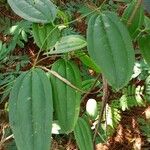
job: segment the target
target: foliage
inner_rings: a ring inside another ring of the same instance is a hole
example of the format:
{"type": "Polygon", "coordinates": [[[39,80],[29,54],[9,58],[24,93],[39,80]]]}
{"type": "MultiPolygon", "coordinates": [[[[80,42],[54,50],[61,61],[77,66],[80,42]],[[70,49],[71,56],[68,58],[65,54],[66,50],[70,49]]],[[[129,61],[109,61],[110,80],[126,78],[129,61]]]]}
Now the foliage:
{"type": "Polygon", "coordinates": [[[32,69],[32,70],[22,73],[16,80],[10,94],[9,103],[9,119],[12,130],[13,131],[16,142],[18,149],[24,150],[28,149],[37,150],[46,149],[44,150],[49,150],[51,137],[49,136],[51,135],[53,106],[51,85],[48,78],[45,73],[45,72],[40,69],[32,69]],[[25,145],[26,142],[29,143],[25,145]],[[26,112],[24,113],[21,112],[26,112]]]}
{"type": "Polygon", "coordinates": [[[60,34],[58,27],[56,27],[51,24],[41,25],[35,23],[32,25],[33,35],[34,39],[36,43],[39,47],[40,48],[45,50],[46,52],[49,48],[50,50],[56,43],[59,40],[60,34]]]}
{"type": "Polygon", "coordinates": [[[97,14],[92,16],[88,23],[87,36],[88,50],[89,54],[95,61],[100,67],[102,72],[110,85],[117,90],[118,90],[126,85],[129,81],[131,77],[134,63],[134,55],[133,48],[130,37],[126,28],[120,21],[116,14],[111,12],[106,12],[98,16],[97,14]],[[114,35],[117,37],[113,38],[113,36],[114,35]]]}
{"type": "Polygon", "coordinates": [[[8,0],[8,2],[9,4],[16,14],[18,14],[23,18],[29,21],[39,23],[46,23],[51,22],[55,19],[57,11],[56,7],[51,1],[47,0],[34,1],[26,0],[28,1],[24,0],[20,1],[14,0],[8,0]]]}
{"type": "Polygon", "coordinates": [[[81,150],[94,150],[94,148],[92,142],[92,137],[91,130],[88,124],[84,119],[80,118],[79,118],[74,130],[74,132],[75,138],[80,149],[81,150]]]}
{"type": "MultiPolygon", "coordinates": [[[[122,114],[135,108],[145,108],[149,106],[150,98],[150,59],[149,55],[150,26],[150,18],[144,11],[145,7],[140,0],[105,0],[101,1],[93,0],[89,1],[83,0],[55,0],[23,0],[19,1],[15,0],[8,0],[8,4],[5,0],[0,0],[1,7],[9,6],[12,10],[8,9],[10,15],[18,15],[19,19],[16,20],[10,16],[0,14],[0,108],[9,114],[9,123],[12,131],[5,137],[0,135],[1,140],[0,145],[6,142],[2,140],[13,133],[15,141],[9,142],[5,146],[6,149],[31,150],[49,150],[51,144],[57,137],[60,142],[63,138],[69,140],[76,140],[77,146],[82,150],[92,150],[96,143],[109,143],[109,138],[115,135],[117,127],[121,122],[123,118],[122,114]]],[[[143,135],[149,138],[149,130],[150,126],[149,121],[141,117],[137,122],[143,135]]]]}
{"type": "MultiPolygon", "coordinates": [[[[52,85],[53,95],[54,107],[54,111],[56,118],[60,124],[61,130],[68,134],[69,133],[73,130],[75,126],[79,115],[80,107],[80,101],[81,95],[80,91],[77,91],[56,77],[55,78],[52,74],[50,78],[52,85]],[[59,96],[58,94],[59,92],[59,96]]],[[[81,79],[80,72],[78,68],[73,62],[60,59],[53,64],[52,69],[52,70],[56,72],[64,78],[66,79],[78,88],[80,89],[81,87],[81,79]]]]}
{"type": "Polygon", "coordinates": [[[24,43],[22,42],[27,42],[28,40],[28,34],[30,34],[31,23],[27,21],[23,20],[19,22],[18,22],[10,28],[9,27],[9,31],[5,33],[7,34],[5,35],[9,35],[13,36],[13,37],[8,47],[8,48],[11,52],[16,46],[17,45],[18,45],[23,48],[24,47],[24,43]]]}

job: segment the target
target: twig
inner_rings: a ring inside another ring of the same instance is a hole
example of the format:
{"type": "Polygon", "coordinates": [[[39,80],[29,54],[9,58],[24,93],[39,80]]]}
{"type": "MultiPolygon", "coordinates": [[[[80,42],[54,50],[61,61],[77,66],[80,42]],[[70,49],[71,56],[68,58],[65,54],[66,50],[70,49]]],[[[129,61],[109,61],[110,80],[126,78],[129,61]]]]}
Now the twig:
{"type": "MultiPolygon", "coordinates": [[[[66,23],[64,24],[67,25],[77,22],[79,20],[83,19],[88,16],[97,11],[100,11],[101,7],[103,6],[106,1],[107,0],[104,0],[102,4],[98,7],[96,8],[92,11],[83,16],[81,16],[77,18],[76,19],[66,23]]],[[[33,65],[34,68],[37,64],[37,63],[40,53],[41,52],[43,47],[46,42],[46,41],[49,37],[52,32],[58,27],[62,25],[65,25],[63,24],[60,24],[56,25],[54,29],[48,34],[43,43],[42,46],[41,46],[36,58],[33,65]]]]}
{"type": "Polygon", "coordinates": [[[80,89],[74,85],[69,81],[61,76],[61,75],[54,71],[49,69],[44,66],[35,66],[42,69],[50,73],[65,83],[74,89],[82,93],[86,93],[84,97],[86,97],[89,93],[94,94],[98,93],[99,91],[99,90],[95,92],[91,92],[95,86],[98,80],[98,79],[95,81],[93,85],[89,91],[85,91],[81,89],[80,89]]]}
{"type": "Polygon", "coordinates": [[[9,136],[4,139],[3,138],[0,142],[0,147],[2,145],[7,141],[13,138],[14,138],[13,134],[9,136]]]}
{"type": "Polygon", "coordinates": [[[33,67],[35,67],[37,63],[39,57],[43,47],[45,45],[46,41],[49,37],[55,30],[58,26],[59,25],[56,26],[50,31],[46,37],[43,42],[37,55],[34,62],[33,67]]]}
{"type": "Polygon", "coordinates": [[[99,74],[96,79],[89,91],[84,95],[81,101],[83,101],[92,91],[95,87],[97,83],[98,82],[101,75],[102,74],[99,74]]]}
{"type": "Polygon", "coordinates": [[[69,81],[64,78],[56,72],[47,68],[43,66],[36,66],[50,73],[65,83],[74,89],[82,93],[86,93],[87,92],[80,89],[74,85],[69,81]]]}
{"type": "Polygon", "coordinates": [[[104,77],[103,75],[103,90],[102,105],[101,110],[99,115],[98,122],[95,128],[95,133],[94,134],[93,141],[95,144],[95,140],[98,133],[98,130],[101,124],[102,119],[106,104],[107,104],[108,96],[109,98],[108,88],[108,84],[105,78],[104,77]]]}
{"type": "Polygon", "coordinates": [[[131,24],[136,14],[136,13],[142,2],[142,0],[138,0],[136,5],[135,6],[135,7],[128,21],[127,22],[127,23],[128,28],[131,24]]]}

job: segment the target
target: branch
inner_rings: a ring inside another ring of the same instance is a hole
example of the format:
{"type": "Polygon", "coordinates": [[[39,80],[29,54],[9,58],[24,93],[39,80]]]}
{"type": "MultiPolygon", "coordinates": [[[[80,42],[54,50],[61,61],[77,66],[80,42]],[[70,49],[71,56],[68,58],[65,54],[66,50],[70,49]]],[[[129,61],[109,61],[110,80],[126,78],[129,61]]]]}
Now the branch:
{"type": "Polygon", "coordinates": [[[69,81],[64,78],[56,72],[47,68],[43,66],[36,66],[50,73],[65,83],[74,89],[82,93],[86,93],[87,92],[80,89],[74,85],[69,81]]]}
{"type": "Polygon", "coordinates": [[[83,97],[81,101],[83,101],[92,91],[92,89],[93,91],[96,85],[99,80],[101,74],[99,74],[96,79],[89,91],[87,92],[86,93],[83,97]]]}
{"type": "Polygon", "coordinates": [[[0,142],[0,147],[2,145],[7,141],[13,138],[14,138],[13,134],[9,136],[4,139],[3,138],[0,142]]]}
{"type": "Polygon", "coordinates": [[[105,78],[104,77],[103,75],[103,90],[102,105],[101,110],[99,115],[98,122],[95,128],[95,133],[94,134],[93,141],[95,144],[95,140],[98,133],[98,130],[101,124],[102,118],[104,113],[105,107],[107,103],[109,95],[108,88],[108,84],[105,78]]]}

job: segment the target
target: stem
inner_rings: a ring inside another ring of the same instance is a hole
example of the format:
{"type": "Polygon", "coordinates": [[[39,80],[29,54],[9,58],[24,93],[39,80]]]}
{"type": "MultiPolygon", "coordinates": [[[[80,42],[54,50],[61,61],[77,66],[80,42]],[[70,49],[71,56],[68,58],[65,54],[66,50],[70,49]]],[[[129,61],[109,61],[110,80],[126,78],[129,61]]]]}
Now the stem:
{"type": "Polygon", "coordinates": [[[96,126],[94,135],[93,140],[94,144],[95,142],[95,140],[98,133],[98,130],[101,124],[102,118],[104,113],[105,107],[107,103],[109,94],[108,91],[108,85],[107,81],[104,77],[103,75],[103,94],[102,101],[102,105],[100,113],[98,120],[98,122],[96,126]]]}
{"type": "Polygon", "coordinates": [[[41,46],[36,58],[34,62],[33,67],[35,67],[37,63],[37,61],[39,57],[40,53],[41,52],[43,47],[46,42],[47,38],[48,39],[52,32],[54,32],[54,31],[58,26],[59,25],[55,26],[55,28],[51,30],[47,36],[42,44],[42,46],[41,46]]]}
{"type": "Polygon", "coordinates": [[[86,93],[87,92],[80,89],[74,85],[69,81],[64,78],[56,72],[47,68],[43,66],[36,66],[50,73],[65,83],[74,89],[82,93],[86,93]]]}
{"type": "MultiPolygon", "coordinates": [[[[107,0],[104,0],[102,4],[98,7],[96,8],[92,11],[83,16],[76,18],[76,19],[69,22],[64,25],[67,25],[71,24],[86,17],[97,11],[99,12],[102,7],[106,1],[107,0]]],[[[59,24],[62,25],[64,24],[59,24]]],[[[59,25],[58,24],[58,26],[59,26],[59,25]]]]}
{"type": "MultiPolygon", "coordinates": [[[[104,0],[102,4],[100,6],[96,8],[92,11],[83,16],[76,18],[76,19],[69,22],[65,24],[65,25],[68,25],[73,23],[86,17],[97,11],[99,11],[106,1],[107,0],[104,0]]],[[[46,41],[52,32],[58,27],[62,25],[64,25],[64,24],[58,24],[60,25],[56,25],[56,27],[48,34],[43,43],[42,46],[41,46],[36,58],[34,62],[33,67],[35,67],[37,63],[37,61],[39,57],[41,51],[46,41]]]]}
{"type": "Polygon", "coordinates": [[[45,58],[42,58],[38,61],[37,61],[36,65],[37,64],[43,61],[43,60],[53,57],[51,58],[58,57],[62,56],[62,54],[59,55],[55,55],[54,57],[54,55],[43,57],[45,58]]]}
{"type": "Polygon", "coordinates": [[[83,101],[92,91],[95,87],[97,83],[99,80],[101,74],[99,74],[96,79],[89,91],[87,92],[86,93],[83,97],[81,101],[83,101]]]}
{"type": "Polygon", "coordinates": [[[13,134],[9,136],[4,139],[1,140],[3,141],[0,141],[0,147],[2,145],[7,141],[13,138],[14,138],[13,134]]]}

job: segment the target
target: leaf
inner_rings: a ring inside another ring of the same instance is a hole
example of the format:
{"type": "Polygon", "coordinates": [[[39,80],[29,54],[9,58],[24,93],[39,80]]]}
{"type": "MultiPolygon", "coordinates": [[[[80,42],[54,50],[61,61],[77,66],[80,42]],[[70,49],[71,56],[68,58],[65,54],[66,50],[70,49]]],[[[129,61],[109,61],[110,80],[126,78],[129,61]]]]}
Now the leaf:
{"type": "Polygon", "coordinates": [[[9,52],[14,50],[17,44],[18,45],[21,47],[24,47],[24,42],[27,42],[27,36],[30,32],[31,23],[29,21],[23,20],[22,21],[16,22],[15,25],[11,26],[12,27],[8,29],[10,30],[5,34],[9,35],[13,36],[13,37],[8,46],[8,50],[9,52]]]}
{"type": "MultiPolygon", "coordinates": [[[[53,94],[54,110],[55,116],[58,121],[61,128],[63,132],[64,132],[67,134],[73,131],[77,121],[79,115],[81,98],[81,93],[78,91],[77,91],[53,75],[51,73],[50,78],[50,79],[52,86],[53,94]]],[[[82,84],[80,72],[78,67],[74,62],[62,59],[58,59],[52,66],[52,70],[56,72],[61,76],[70,82],[74,85],[79,88],[81,88],[81,82],[82,84]]]]}
{"type": "Polygon", "coordinates": [[[143,57],[145,59],[149,66],[150,66],[150,35],[146,35],[142,37],[141,37],[138,42],[139,44],[140,49],[143,57]]]}
{"type": "Polygon", "coordinates": [[[53,49],[49,52],[46,54],[52,54],[65,53],[76,50],[83,48],[87,45],[86,41],[85,40],[82,36],[78,35],[67,35],[69,36],[65,36],[60,39],[61,40],[57,42],[54,48],[55,49],[53,49]]]}
{"type": "Polygon", "coordinates": [[[57,11],[56,6],[49,0],[19,0],[8,0],[8,2],[13,11],[18,15],[23,18],[31,22],[42,23],[46,23],[53,22],[56,17],[57,11]]]}
{"type": "Polygon", "coordinates": [[[34,23],[33,24],[32,28],[33,30],[33,36],[36,43],[40,49],[45,49],[43,50],[47,51],[53,47],[59,39],[60,37],[60,32],[58,28],[59,27],[56,27],[51,24],[47,24],[41,25],[34,23]]]}
{"type": "Polygon", "coordinates": [[[15,83],[10,94],[9,103],[9,120],[11,128],[13,132],[16,144],[18,149],[21,150],[49,150],[50,147],[51,137],[52,122],[53,116],[53,110],[52,91],[50,82],[45,73],[45,72],[40,69],[33,69],[23,73],[17,78],[15,83]]]}
{"type": "Polygon", "coordinates": [[[83,118],[79,118],[77,123],[76,124],[74,131],[75,138],[78,146],[80,150],[94,150],[93,146],[92,137],[92,133],[89,125],[83,118]]]}
{"type": "Polygon", "coordinates": [[[119,109],[116,108],[112,106],[106,105],[106,119],[107,125],[108,125],[114,129],[115,128],[116,128],[119,123],[121,119],[121,117],[119,109]]]}
{"type": "Polygon", "coordinates": [[[139,31],[139,30],[143,24],[144,22],[144,9],[142,5],[140,5],[139,9],[138,7],[135,14],[131,22],[128,22],[131,20],[129,20],[131,17],[137,6],[136,7],[137,3],[137,0],[133,0],[127,7],[124,12],[122,16],[123,21],[128,27],[128,29],[132,38],[134,38],[138,35],[139,31]]]}
{"type": "Polygon", "coordinates": [[[91,58],[85,53],[81,51],[80,52],[76,52],[75,55],[77,57],[81,60],[83,64],[84,64],[98,73],[100,73],[100,69],[98,65],[91,59],[93,58],[91,58]]]}
{"type": "Polygon", "coordinates": [[[140,86],[135,87],[134,84],[132,87],[131,85],[127,87],[124,91],[124,95],[122,95],[122,96],[119,100],[121,109],[124,111],[133,107],[141,106],[145,106],[145,104],[142,98],[143,96],[142,91],[143,93],[143,88],[140,86]]]}
{"type": "Polygon", "coordinates": [[[4,59],[6,57],[9,52],[8,48],[7,48],[5,43],[3,44],[1,40],[0,42],[0,61],[4,59]]]}
{"type": "MultiPolygon", "coordinates": [[[[90,90],[94,83],[96,79],[86,79],[88,80],[84,80],[82,83],[82,90],[86,91],[90,90]]],[[[101,86],[101,83],[98,81],[95,86],[95,87],[100,86],[101,86]]]]}
{"type": "Polygon", "coordinates": [[[111,12],[105,12],[98,15],[93,15],[89,21],[88,23],[87,36],[88,50],[89,54],[94,61],[98,64],[102,72],[110,85],[117,90],[118,90],[126,85],[129,81],[131,77],[133,70],[135,57],[134,59],[134,50],[132,44],[131,39],[127,30],[123,23],[121,22],[115,13],[111,12]]]}

